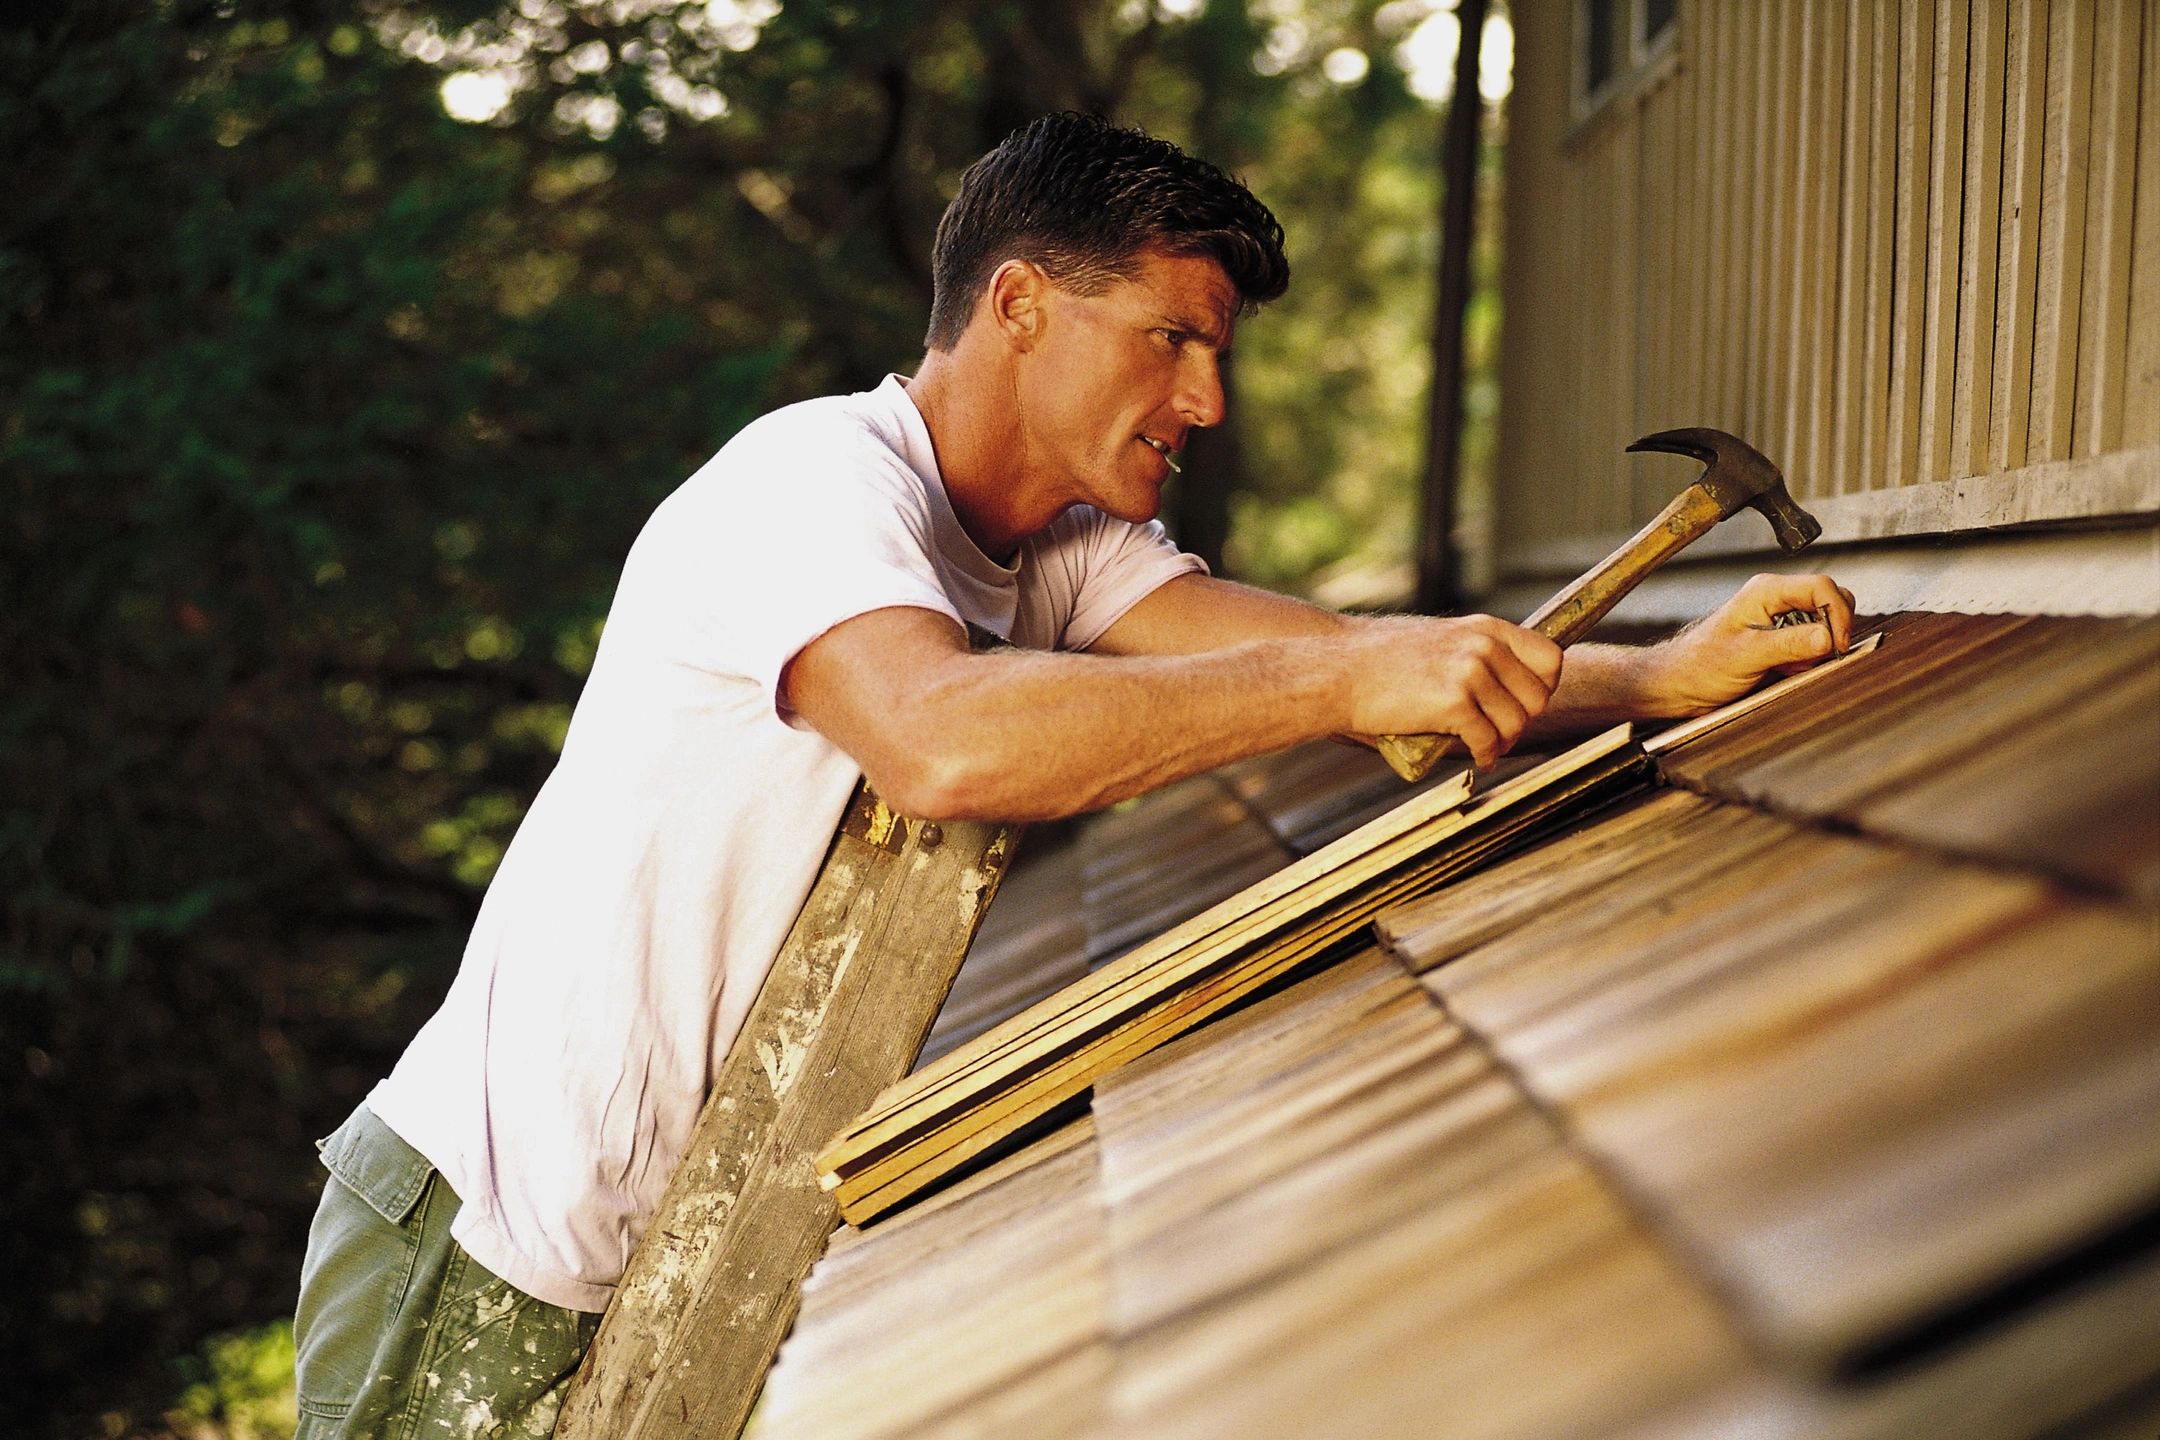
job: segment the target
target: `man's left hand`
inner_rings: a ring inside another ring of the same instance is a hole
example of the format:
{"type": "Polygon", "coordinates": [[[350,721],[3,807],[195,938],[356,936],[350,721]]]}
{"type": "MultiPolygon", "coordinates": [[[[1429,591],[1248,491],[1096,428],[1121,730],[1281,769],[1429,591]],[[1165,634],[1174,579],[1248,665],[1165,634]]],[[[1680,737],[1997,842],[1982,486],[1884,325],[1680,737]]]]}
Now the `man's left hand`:
{"type": "Polygon", "coordinates": [[[1827,576],[1761,574],[1750,579],[1727,603],[1644,654],[1656,712],[1674,715],[1697,715],[1744,695],[1770,675],[1795,673],[1844,652],[1850,644],[1855,597],[1827,576]],[[1778,626],[1776,617],[1793,611],[1814,612],[1821,620],[1778,626]]]}

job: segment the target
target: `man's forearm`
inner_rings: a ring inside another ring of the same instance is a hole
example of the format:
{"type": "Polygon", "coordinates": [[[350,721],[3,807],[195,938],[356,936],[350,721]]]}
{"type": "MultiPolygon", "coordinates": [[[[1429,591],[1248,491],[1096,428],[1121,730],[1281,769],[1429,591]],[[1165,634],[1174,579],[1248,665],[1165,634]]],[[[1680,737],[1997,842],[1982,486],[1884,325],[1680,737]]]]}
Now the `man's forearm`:
{"type": "Polygon", "coordinates": [[[1445,620],[1403,617],[1351,623],[1294,602],[1239,601],[1264,610],[1260,637],[1228,625],[1194,624],[1182,605],[1113,626],[1111,654],[969,653],[957,625],[931,611],[903,607],[858,615],[806,647],[783,682],[795,708],[857,760],[888,802],[925,818],[1042,819],[1097,808],[1218,765],[1326,735],[1444,731],[1462,738],[1480,763],[1490,765],[1545,703],[1560,657],[1548,641],[1488,617],[1445,620]],[[1193,642],[1212,632],[1215,645],[1196,649],[1193,642]]]}
{"type": "Polygon", "coordinates": [[[1558,740],[1599,730],[1623,721],[1673,718],[1683,711],[1664,685],[1664,668],[1655,647],[1586,643],[1579,643],[1566,650],[1561,677],[1548,710],[1531,726],[1527,737],[1533,742],[1558,740]]]}
{"type": "MultiPolygon", "coordinates": [[[[1130,622],[1114,628],[1105,640],[1122,641],[1136,653],[1196,653],[1231,639],[1348,636],[1363,627],[1392,623],[1387,617],[1345,615],[1303,601],[1239,585],[1196,577],[1165,586],[1158,605],[1137,607],[1130,622]],[[1176,603],[1184,598],[1206,601],[1206,608],[1176,603]]],[[[1659,690],[1659,667],[1644,647],[1580,643],[1567,652],[1559,686],[1546,713],[1531,724],[1528,739],[1548,742],[1599,730],[1624,720],[1667,718],[1678,713],[1672,698],[1659,690]]]]}
{"type": "Polygon", "coordinates": [[[1293,745],[1340,730],[1348,710],[1341,664],[1323,639],[1262,640],[1196,654],[1118,657],[1011,652],[975,658],[915,694],[906,723],[921,727],[913,763],[899,768],[915,811],[941,818],[1045,819],[1097,809],[1247,756],[1293,745]]]}
{"type": "MultiPolygon", "coordinates": [[[[1546,711],[1532,722],[1524,738],[1531,744],[1555,744],[1625,721],[1663,720],[1699,713],[1750,686],[1770,655],[1756,656],[1738,672],[1703,683],[1714,662],[1680,653],[1670,644],[1646,646],[1579,643],[1567,650],[1559,682],[1546,711]]],[[[1347,637],[1400,622],[1394,617],[1345,615],[1299,600],[1207,577],[1190,577],[1164,586],[1110,631],[1095,648],[1115,653],[1186,654],[1252,638],[1347,637]]],[[[1787,588],[1815,583],[1801,579],[1779,583],[1787,588]]]]}
{"type": "MultiPolygon", "coordinates": [[[[1130,648],[1127,653],[1196,653],[1233,639],[1348,636],[1366,627],[1394,624],[1390,617],[1343,614],[1300,600],[1228,582],[1196,577],[1167,585],[1104,638],[1130,648]]],[[[1668,718],[1681,712],[1672,696],[1660,690],[1661,668],[1644,647],[1580,643],[1567,652],[1561,678],[1548,710],[1531,724],[1525,738],[1532,743],[1553,743],[1599,730],[1622,721],[1668,718]]],[[[1373,737],[1345,736],[1368,741],[1373,737]]]]}

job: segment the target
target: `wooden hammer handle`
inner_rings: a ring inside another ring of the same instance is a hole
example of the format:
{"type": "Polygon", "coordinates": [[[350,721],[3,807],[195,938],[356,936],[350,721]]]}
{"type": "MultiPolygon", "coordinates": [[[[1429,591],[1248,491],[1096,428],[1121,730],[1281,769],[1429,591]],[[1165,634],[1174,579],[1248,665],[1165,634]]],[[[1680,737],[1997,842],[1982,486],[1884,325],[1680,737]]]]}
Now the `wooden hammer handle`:
{"type": "MultiPolygon", "coordinates": [[[[1524,622],[1526,628],[1537,631],[1564,649],[1590,629],[1632,589],[1670,557],[1715,526],[1722,517],[1717,501],[1698,483],[1681,492],[1656,518],[1592,569],[1563,589],[1524,622]]],[[[1424,734],[1380,736],[1376,748],[1400,777],[1411,782],[1422,780],[1440,759],[1461,748],[1453,735],[1424,734]]]]}

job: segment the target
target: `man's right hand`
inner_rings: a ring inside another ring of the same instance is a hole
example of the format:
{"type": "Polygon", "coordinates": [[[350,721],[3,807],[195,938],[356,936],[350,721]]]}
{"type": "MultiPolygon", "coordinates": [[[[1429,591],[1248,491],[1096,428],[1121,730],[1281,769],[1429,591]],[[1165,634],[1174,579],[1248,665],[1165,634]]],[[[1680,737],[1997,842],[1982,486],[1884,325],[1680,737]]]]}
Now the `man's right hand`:
{"type": "Polygon", "coordinates": [[[1443,733],[1457,737],[1480,770],[1489,770],[1546,708],[1561,674],[1563,651],[1543,635],[1491,616],[1475,615],[1461,618],[1383,617],[1358,622],[1344,658],[1350,665],[1352,730],[1361,738],[1393,734],[1443,733]]]}

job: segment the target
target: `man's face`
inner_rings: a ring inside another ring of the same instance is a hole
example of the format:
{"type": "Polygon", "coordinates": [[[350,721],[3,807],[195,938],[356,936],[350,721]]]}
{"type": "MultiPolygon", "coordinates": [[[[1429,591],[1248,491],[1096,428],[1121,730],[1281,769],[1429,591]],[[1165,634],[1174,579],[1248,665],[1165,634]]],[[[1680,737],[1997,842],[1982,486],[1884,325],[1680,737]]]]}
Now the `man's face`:
{"type": "Polygon", "coordinates": [[[1023,437],[1031,467],[1068,503],[1087,503],[1126,521],[1143,522],[1157,514],[1171,454],[1183,448],[1192,429],[1220,423],[1225,403],[1219,366],[1231,343],[1238,303],[1236,288],[1213,258],[1144,252],[1133,275],[1092,297],[1054,289],[1048,298],[1049,324],[1023,375],[1019,399],[1023,437]]]}

